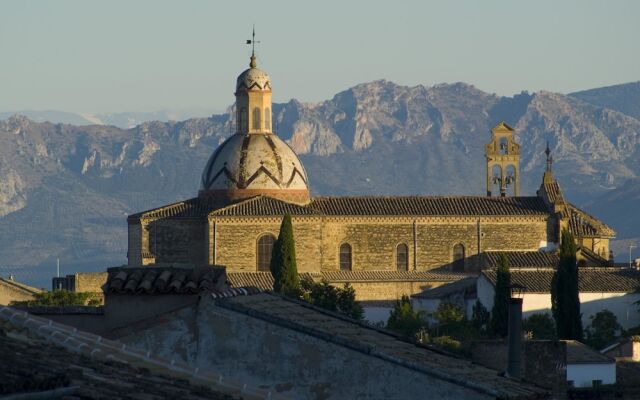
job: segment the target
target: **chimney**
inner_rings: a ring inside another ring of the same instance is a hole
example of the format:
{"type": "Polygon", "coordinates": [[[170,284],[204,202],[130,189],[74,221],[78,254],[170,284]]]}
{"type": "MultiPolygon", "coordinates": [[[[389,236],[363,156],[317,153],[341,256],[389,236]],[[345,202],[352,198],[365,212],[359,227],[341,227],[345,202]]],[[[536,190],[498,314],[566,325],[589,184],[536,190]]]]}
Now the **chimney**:
{"type": "Polygon", "coordinates": [[[523,299],[511,297],[509,301],[508,328],[508,353],[507,376],[512,378],[519,379],[521,376],[522,338],[522,311],[523,299]]]}

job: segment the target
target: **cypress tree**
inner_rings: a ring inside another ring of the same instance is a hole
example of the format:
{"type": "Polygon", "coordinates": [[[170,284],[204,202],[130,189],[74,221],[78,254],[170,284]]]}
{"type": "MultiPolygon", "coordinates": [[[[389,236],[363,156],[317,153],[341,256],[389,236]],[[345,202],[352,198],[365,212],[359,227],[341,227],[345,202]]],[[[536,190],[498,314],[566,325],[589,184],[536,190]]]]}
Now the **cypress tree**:
{"type": "Polygon", "coordinates": [[[278,238],[274,244],[270,265],[270,269],[274,279],[274,291],[288,296],[299,297],[300,293],[300,285],[296,262],[295,247],[291,216],[286,213],[282,221],[278,238]]]}
{"type": "Polygon", "coordinates": [[[498,264],[496,272],[496,282],[493,307],[491,313],[491,319],[490,321],[491,331],[495,336],[506,337],[508,330],[508,320],[509,300],[511,296],[511,283],[508,258],[503,254],[501,254],[498,260],[498,264]]]}
{"type": "Polygon", "coordinates": [[[553,276],[551,286],[552,313],[556,323],[556,327],[559,339],[583,340],[583,329],[581,319],[578,282],[578,271],[576,255],[577,249],[573,234],[564,228],[561,235],[560,254],[560,258],[558,266],[553,276]]]}

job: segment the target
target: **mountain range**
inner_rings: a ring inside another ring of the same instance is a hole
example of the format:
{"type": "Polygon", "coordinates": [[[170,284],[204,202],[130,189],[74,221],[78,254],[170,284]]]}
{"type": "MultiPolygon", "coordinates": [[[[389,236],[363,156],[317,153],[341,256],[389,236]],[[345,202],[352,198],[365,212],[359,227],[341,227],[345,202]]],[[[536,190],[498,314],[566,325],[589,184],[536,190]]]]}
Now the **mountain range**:
{"type": "MultiPolygon", "coordinates": [[[[640,96],[640,82],[567,94],[543,91],[500,98],[464,83],[408,87],[383,80],[361,84],[336,94],[332,99],[312,104],[295,101],[273,105],[275,131],[298,153],[307,170],[313,195],[485,194],[484,144],[490,140],[490,129],[501,120],[514,127],[522,149],[521,172],[521,193],[533,195],[541,180],[545,162],[544,150],[548,141],[554,160],[553,168],[568,199],[618,229],[617,253],[625,260],[628,244],[640,242],[640,214],[636,205],[640,199],[640,117],[637,113],[640,96]]],[[[40,122],[15,114],[0,122],[0,274],[13,273],[24,280],[46,286],[58,257],[66,274],[79,270],[100,270],[126,261],[126,214],[196,196],[201,172],[209,155],[233,130],[233,106],[225,113],[179,121],[150,121],[125,129],[116,126],[40,122]]]]}
{"type": "Polygon", "coordinates": [[[36,122],[48,122],[79,125],[112,125],[123,129],[127,129],[148,121],[159,121],[163,122],[184,120],[189,118],[200,117],[206,117],[212,114],[211,110],[199,107],[171,110],[164,110],[152,112],[126,112],[104,113],[75,113],[52,110],[26,110],[7,112],[0,112],[0,120],[5,120],[14,115],[22,115],[36,122]]]}

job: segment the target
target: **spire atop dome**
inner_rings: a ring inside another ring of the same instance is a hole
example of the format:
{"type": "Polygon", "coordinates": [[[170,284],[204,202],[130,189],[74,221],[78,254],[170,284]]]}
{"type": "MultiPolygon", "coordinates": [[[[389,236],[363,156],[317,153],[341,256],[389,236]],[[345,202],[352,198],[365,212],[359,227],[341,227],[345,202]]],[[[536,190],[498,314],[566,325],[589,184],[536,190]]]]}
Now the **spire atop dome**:
{"type": "Polygon", "coordinates": [[[253,25],[252,32],[252,39],[246,41],[246,44],[251,44],[252,46],[252,53],[250,59],[250,68],[256,68],[257,64],[255,54],[255,43],[260,43],[260,41],[256,41],[255,38],[255,25],[253,25]]]}

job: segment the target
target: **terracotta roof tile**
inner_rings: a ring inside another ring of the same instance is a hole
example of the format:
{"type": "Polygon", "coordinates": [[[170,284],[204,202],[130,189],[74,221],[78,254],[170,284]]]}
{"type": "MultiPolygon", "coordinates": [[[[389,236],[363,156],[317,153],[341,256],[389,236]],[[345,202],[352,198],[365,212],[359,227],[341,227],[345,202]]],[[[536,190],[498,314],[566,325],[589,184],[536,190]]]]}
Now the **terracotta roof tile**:
{"type": "Polygon", "coordinates": [[[226,216],[239,215],[266,215],[264,216],[289,214],[294,215],[312,215],[317,213],[312,208],[282,201],[268,196],[259,196],[227,206],[211,213],[214,215],[226,216]]]}
{"type": "Polygon", "coordinates": [[[562,192],[558,183],[555,179],[551,182],[547,182],[543,183],[546,192],[549,200],[551,203],[555,203],[557,201],[564,204],[564,198],[562,192]]]}
{"type": "MultiPolygon", "coordinates": [[[[415,272],[409,271],[382,271],[378,270],[374,271],[324,271],[321,273],[299,273],[300,279],[311,279],[317,281],[324,279],[332,283],[363,282],[423,282],[427,281],[440,282],[446,282],[458,280],[468,277],[468,274],[436,271],[415,272]]],[[[264,290],[271,291],[273,287],[273,278],[270,272],[227,272],[227,281],[231,287],[255,287],[264,290]]]]}
{"type": "Polygon", "coordinates": [[[508,259],[510,268],[554,268],[558,265],[559,258],[556,253],[552,253],[540,251],[526,251],[522,252],[512,251],[492,251],[483,253],[486,268],[495,268],[498,266],[498,262],[500,255],[505,255],[508,259]]]}
{"type": "Polygon", "coordinates": [[[368,270],[346,271],[334,270],[336,271],[322,271],[322,278],[330,282],[368,282],[391,281],[400,281],[409,282],[414,281],[418,282],[425,281],[434,281],[445,282],[459,280],[469,276],[469,274],[437,271],[416,271],[376,270],[366,271],[368,270]]]}
{"type": "Polygon", "coordinates": [[[353,197],[316,197],[307,205],[303,206],[278,200],[267,196],[258,196],[228,205],[205,198],[195,198],[133,215],[128,218],[132,220],[139,218],[197,218],[209,215],[230,216],[265,216],[289,214],[294,215],[362,215],[390,216],[403,215],[449,216],[502,215],[547,215],[547,209],[542,199],[538,197],[484,197],[478,196],[440,197],[418,196],[374,197],[367,196],[353,197]]]}
{"type": "Polygon", "coordinates": [[[142,267],[138,268],[122,267],[108,268],[108,276],[107,281],[103,287],[106,293],[127,293],[146,294],[157,293],[194,294],[204,291],[220,291],[226,288],[224,277],[225,272],[223,268],[215,267],[184,268],[170,267],[142,267]]]}
{"type": "Polygon", "coordinates": [[[201,198],[197,197],[164,206],[149,210],[130,215],[128,218],[133,220],[138,219],[143,217],[148,218],[200,218],[205,217],[211,212],[228,204],[228,203],[220,200],[209,198],[201,198]]]}
{"type": "Polygon", "coordinates": [[[547,215],[547,210],[541,198],[537,197],[470,197],[395,196],[397,197],[318,197],[314,198],[309,206],[320,213],[326,215],[441,215],[456,216],[479,215],[547,215]]]}
{"type": "MultiPolygon", "coordinates": [[[[630,293],[640,290],[640,272],[628,269],[606,268],[584,268],[579,270],[579,290],[582,292],[621,292],[630,293]]],[[[525,292],[536,293],[550,293],[551,283],[554,271],[550,269],[548,270],[515,270],[511,271],[511,282],[525,287],[525,292]]],[[[496,281],[496,271],[492,270],[482,271],[482,273],[494,286],[496,281]]]]}
{"type": "MultiPolygon", "coordinates": [[[[274,290],[273,289],[274,278],[270,272],[227,272],[227,281],[230,286],[234,288],[245,287],[253,287],[268,291],[274,290]]],[[[307,278],[316,280],[319,278],[319,274],[299,273],[300,279],[304,279],[307,278]]]]}
{"type": "Polygon", "coordinates": [[[569,216],[569,229],[574,235],[579,237],[602,236],[612,237],[615,236],[615,231],[610,227],[582,210],[570,204],[568,208],[569,216]]]}

